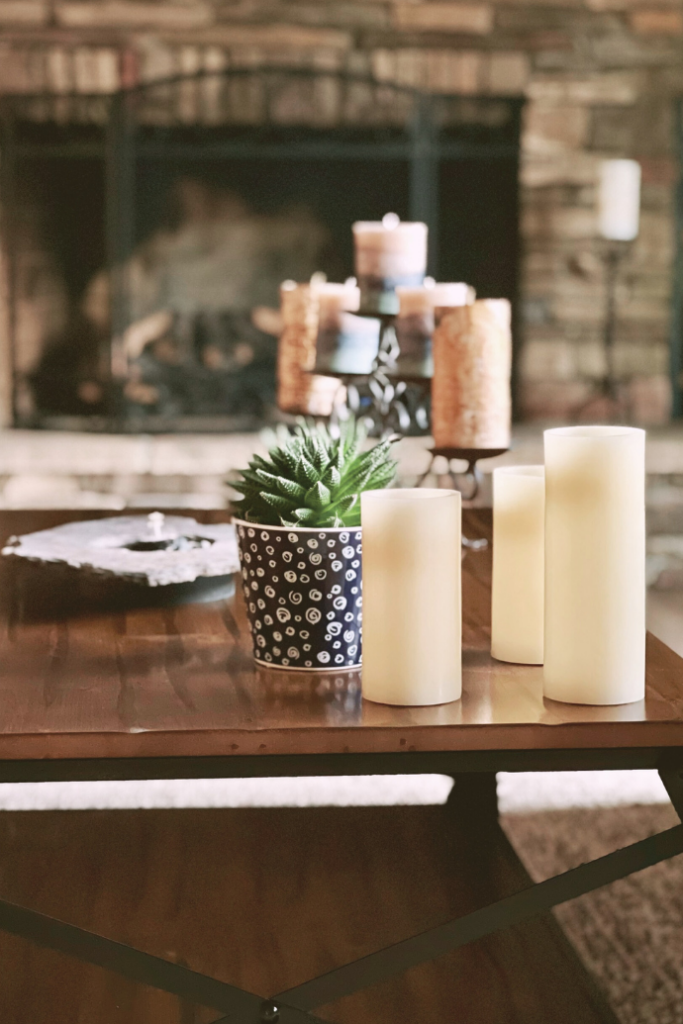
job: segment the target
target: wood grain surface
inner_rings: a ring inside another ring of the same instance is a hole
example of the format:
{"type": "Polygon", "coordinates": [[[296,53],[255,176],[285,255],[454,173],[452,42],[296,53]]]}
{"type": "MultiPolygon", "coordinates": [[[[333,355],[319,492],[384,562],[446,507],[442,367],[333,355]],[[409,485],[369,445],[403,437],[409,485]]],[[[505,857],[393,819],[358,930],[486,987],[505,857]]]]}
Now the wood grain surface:
{"type": "MultiPolygon", "coordinates": [[[[2,896],[266,996],[281,991],[345,962],[474,909],[529,884],[526,874],[499,828],[482,829],[447,807],[346,808],[14,813],[0,815],[0,869],[2,896]]],[[[618,1024],[550,915],[476,942],[386,983],[317,1010],[318,1017],[344,1024],[618,1024]]],[[[220,1015],[0,933],[0,1020],[9,1024],[206,1024],[220,1015]]]]}
{"type": "MultiPolygon", "coordinates": [[[[362,701],[360,672],[299,673],[255,668],[241,594],[223,603],[163,608],[131,608],[106,611],[96,607],[69,608],[72,588],[46,569],[36,594],[9,560],[0,565],[0,759],[201,756],[216,755],[481,750],[672,747],[683,744],[683,660],[655,638],[648,638],[647,701],[636,704],[603,708],[559,704],[542,698],[542,668],[496,663],[489,655],[491,550],[466,554],[463,567],[463,645],[464,691],[462,701],[430,708],[395,708],[362,701]]],[[[92,518],[96,513],[44,512],[1,512],[0,539],[78,518],[92,518]]],[[[491,536],[491,510],[467,510],[464,515],[464,531],[471,537],[491,536]]],[[[197,513],[204,521],[221,521],[223,513],[197,513]]]]}

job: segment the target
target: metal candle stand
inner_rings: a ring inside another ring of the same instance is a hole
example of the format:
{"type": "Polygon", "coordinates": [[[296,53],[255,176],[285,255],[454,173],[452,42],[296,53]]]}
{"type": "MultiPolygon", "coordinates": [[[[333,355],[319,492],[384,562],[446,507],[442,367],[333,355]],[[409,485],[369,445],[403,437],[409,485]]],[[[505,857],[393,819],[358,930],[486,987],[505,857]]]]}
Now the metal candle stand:
{"type": "Polygon", "coordinates": [[[432,473],[434,464],[438,456],[447,459],[449,469],[446,475],[450,476],[455,486],[461,493],[464,500],[473,501],[478,495],[482,479],[481,472],[478,467],[478,462],[484,459],[492,458],[506,453],[510,448],[467,448],[435,447],[430,449],[431,459],[426,471],[418,478],[417,486],[421,486],[425,479],[432,473]],[[454,461],[466,461],[468,465],[464,473],[456,473],[450,464],[454,461]],[[456,477],[460,477],[470,481],[470,487],[468,492],[457,486],[456,477]]]}
{"type": "Polygon", "coordinates": [[[619,394],[615,370],[614,355],[616,320],[616,288],[620,266],[628,250],[629,243],[612,241],[604,248],[603,259],[605,266],[606,307],[603,335],[603,350],[605,361],[605,372],[586,399],[573,410],[573,419],[578,422],[583,412],[595,403],[603,400],[613,415],[618,419],[628,418],[628,408],[619,394]]]}
{"type": "Polygon", "coordinates": [[[312,372],[339,379],[341,386],[345,387],[347,396],[345,409],[335,403],[336,416],[345,411],[369,417],[381,437],[396,433],[406,434],[413,423],[421,430],[427,430],[429,425],[429,407],[431,391],[431,376],[402,375],[396,365],[399,353],[395,330],[396,314],[360,310],[356,316],[381,321],[380,338],[377,356],[369,373],[346,373],[316,367],[312,372]],[[362,388],[367,388],[367,396],[372,404],[368,413],[362,413],[362,388]]]}
{"type": "MultiPolygon", "coordinates": [[[[424,473],[418,478],[416,486],[420,487],[433,470],[434,464],[438,457],[446,458],[448,465],[448,470],[446,475],[450,476],[454,487],[461,492],[464,501],[473,501],[478,495],[482,479],[481,472],[478,467],[478,462],[484,459],[492,458],[504,454],[510,448],[467,448],[435,447],[430,450],[431,458],[428,466],[424,473]],[[467,461],[467,468],[464,473],[458,473],[454,471],[451,465],[453,461],[467,461]],[[469,481],[470,485],[468,490],[464,491],[462,486],[458,486],[458,477],[469,481]]],[[[482,550],[488,547],[488,541],[484,539],[473,540],[462,535],[462,548],[473,550],[482,550]]]]}
{"type": "MultiPolygon", "coordinates": [[[[421,430],[428,430],[432,375],[401,374],[397,364],[400,352],[395,330],[396,314],[382,313],[362,309],[357,316],[380,320],[381,324],[378,352],[370,373],[341,373],[317,367],[312,371],[336,378],[346,390],[345,407],[335,401],[333,417],[345,412],[362,415],[360,387],[366,385],[372,402],[370,415],[381,437],[394,433],[405,434],[414,422],[421,430]],[[410,385],[415,389],[411,396],[410,385]]],[[[461,492],[464,501],[473,501],[479,493],[482,477],[478,465],[479,461],[504,454],[509,448],[464,448],[437,447],[430,449],[431,459],[426,471],[417,479],[416,486],[421,486],[432,471],[437,456],[445,458],[448,463],[448,473],[455,488],[461,492]],[[467,461],[467,468],[464,473],[455,473],[451,464],[455,461],[467,461]],[[462,478],[460,486],[456,478],[462,478]]],[[[473,540],[463,536],[462,541],[463,547],[480,551],[488,546],[487,539],[473,540]]]]}

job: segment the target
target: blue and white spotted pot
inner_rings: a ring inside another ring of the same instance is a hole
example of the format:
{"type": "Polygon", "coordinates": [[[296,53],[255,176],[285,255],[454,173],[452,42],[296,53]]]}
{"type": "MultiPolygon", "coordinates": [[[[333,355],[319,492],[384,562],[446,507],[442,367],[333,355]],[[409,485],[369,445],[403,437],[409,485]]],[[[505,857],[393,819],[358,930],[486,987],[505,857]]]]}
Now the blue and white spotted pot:
{"type": "Polygon", "coordinates": [[[300,670],[342,669],[358,667],[361,663],[362,609],[361,528],[291,528],[255,525],[235,519],[240,558],[243,590],[252,634],[255,661],[266,666],[300,670]]]}

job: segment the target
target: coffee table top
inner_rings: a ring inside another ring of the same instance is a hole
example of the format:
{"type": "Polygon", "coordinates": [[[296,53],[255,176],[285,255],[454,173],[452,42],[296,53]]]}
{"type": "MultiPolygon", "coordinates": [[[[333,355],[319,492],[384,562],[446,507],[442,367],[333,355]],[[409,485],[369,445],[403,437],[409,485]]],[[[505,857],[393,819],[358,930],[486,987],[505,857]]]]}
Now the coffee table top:
{"type": "MultiPolygon", "coordinates": [[[[362,701],[360,672],[302,673],[255,668],[251,656],[251,645],[241,594],[223,603],[109,612],[96,611],[31,617],[16,599],[17,587],[6,559],[0,567],[0,759],[169,757],[266,754],[326,754],[434,751],[545,750],[674,747],[683,744],[683,660],[651,635],[648,642],[647,697],[644,703],[606,708],[564,705],[542,698],[542,668],[499,664],[489,656],[491,550],[467,553],[463,566],[463,699],[449,705],[425,708],[395,708],[362,701]]],[[[47,512],[0,512],[0,540],[74,519],[94,518],[97,513],[47,512]]],[[[468,536],[491,536],[491,510],[466,510],[463,525],[468,536]]],[[[224,512],[191,513],[204,521],[223,521],[224,512]]]]}

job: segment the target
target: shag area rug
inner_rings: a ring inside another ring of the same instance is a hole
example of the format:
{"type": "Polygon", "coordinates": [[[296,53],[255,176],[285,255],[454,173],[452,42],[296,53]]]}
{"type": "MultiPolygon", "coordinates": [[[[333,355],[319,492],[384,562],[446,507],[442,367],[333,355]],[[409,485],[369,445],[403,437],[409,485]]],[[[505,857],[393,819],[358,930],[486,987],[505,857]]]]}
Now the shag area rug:
{"type": "MultiPolygon", "coordinates": [[[[683,855],[556,908],[556,916],[587,967],[605,993],[622,1024],[683,1024],[683,855]]],[[[657,804],[648,806],[628,806],[605,808],[579,808],[527,813],[508,813],[503,816],[504,828],[534,880],[539,881],[680,823],[671,806],[657,804]]]]}

